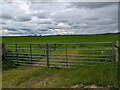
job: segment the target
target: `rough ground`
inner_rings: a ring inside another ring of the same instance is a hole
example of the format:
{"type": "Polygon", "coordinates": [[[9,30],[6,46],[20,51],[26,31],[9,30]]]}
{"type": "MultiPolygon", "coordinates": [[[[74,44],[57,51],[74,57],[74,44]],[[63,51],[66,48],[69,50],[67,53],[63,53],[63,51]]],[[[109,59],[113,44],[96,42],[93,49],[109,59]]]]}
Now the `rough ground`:
{"type": "Polygon", "coordinates": [[[113,90],[112,86],[109,86],[109,85],[106,87],[100,87],[93,84],[94,85],[88,85],[78,84],[80,85],[76,85],[70,88],[76,88],[89,89],[93,89],[102,90],[100,89],[105,90],[113,90]]]}

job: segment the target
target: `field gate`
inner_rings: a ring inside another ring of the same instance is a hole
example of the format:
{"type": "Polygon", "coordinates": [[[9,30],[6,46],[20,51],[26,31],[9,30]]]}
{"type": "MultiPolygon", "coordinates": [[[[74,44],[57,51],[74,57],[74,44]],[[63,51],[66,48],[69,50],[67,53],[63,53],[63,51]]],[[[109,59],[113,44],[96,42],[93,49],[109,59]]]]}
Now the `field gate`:
{"type": "Polygon", "coordinates": [[[61,68],[67,68],[79,66],[84,66],[88,65],[89,66],[97,64],[106,62],[110,62],[114,60],[115,56],[115,51],[114,53],[115,48],[114,47],[114,43],[112,42],[81,42],[77,43],[24,43],[4,44],[3,47],[5,50],[3,51],[5,59],[10,60],[12,60],[15,64],[20,65],[38,66],[56,67],[61,68]]]}

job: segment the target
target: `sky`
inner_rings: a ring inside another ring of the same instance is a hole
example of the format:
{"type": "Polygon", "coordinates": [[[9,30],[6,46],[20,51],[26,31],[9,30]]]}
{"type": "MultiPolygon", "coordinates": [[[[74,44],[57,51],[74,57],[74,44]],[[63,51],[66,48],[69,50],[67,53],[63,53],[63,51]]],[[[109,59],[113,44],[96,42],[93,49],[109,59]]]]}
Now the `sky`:
{"type": "Polygon", "coordinates": [[[1,4],[0,9],[0,27],[1,25],[0,35],[5,36],[9,36],[36,35],[70,35],[93,34],[97,34],[110,33],[114,33],[118,32],[118,3],[116,2],[106,2],[76,2],[78,1],[72,2],[64,2],[66,1],[61,2],[57,1],[51,2],[50,1],[44,2],[35,2],[28,0],[13,0],[7,1],[9,0],[3,0],[5,1],[0,1],[1,4]]]}

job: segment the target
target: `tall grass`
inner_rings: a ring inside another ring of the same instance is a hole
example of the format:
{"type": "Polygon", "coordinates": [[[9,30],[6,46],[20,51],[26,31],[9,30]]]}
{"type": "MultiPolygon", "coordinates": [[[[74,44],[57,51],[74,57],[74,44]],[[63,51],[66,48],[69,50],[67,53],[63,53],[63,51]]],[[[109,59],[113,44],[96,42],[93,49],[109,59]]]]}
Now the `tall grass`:
{"type": "Polygon", "coordinates": [[[96,65],[94,65],[91,67],[86,66],[74,68],[68,69],[70,68],[62,69],[53,68],[37,67],[19,67],[19,68],[3,72],[3,87],[19,87],[26,88],[24,87],[31,88],[39,88],[37,87],[44,88],[50,88],[67,87],[71,87],[78,84],[89,85],[94,84],[100,86],[106,86],[108,85],[114,87],[118,87],[117,82],[117,66],[116,62],[111,62],[113,63],[107,63],[96,65]]]}

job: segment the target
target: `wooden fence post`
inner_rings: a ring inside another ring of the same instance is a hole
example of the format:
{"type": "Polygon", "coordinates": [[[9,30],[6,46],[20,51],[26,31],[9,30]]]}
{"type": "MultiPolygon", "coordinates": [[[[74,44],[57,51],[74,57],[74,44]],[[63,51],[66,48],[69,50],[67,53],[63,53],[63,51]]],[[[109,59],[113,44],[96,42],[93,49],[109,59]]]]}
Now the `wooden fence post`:
{"type": "Polygon", "coordinates": [[[114,60],[114,42],[112,42],[112,60],[114,60]]]}
{"type": "Polygon", "coordinates": [[[47,67],[49,67],[49,47],[47,43],[46,45],[46,59],[47,67]]]}
{"type": "Polygon", "coordinates": [[[116,43],[116,57],[118,61],[119,63],[120,61],[120,48],[118,40],[116,43]]]}

